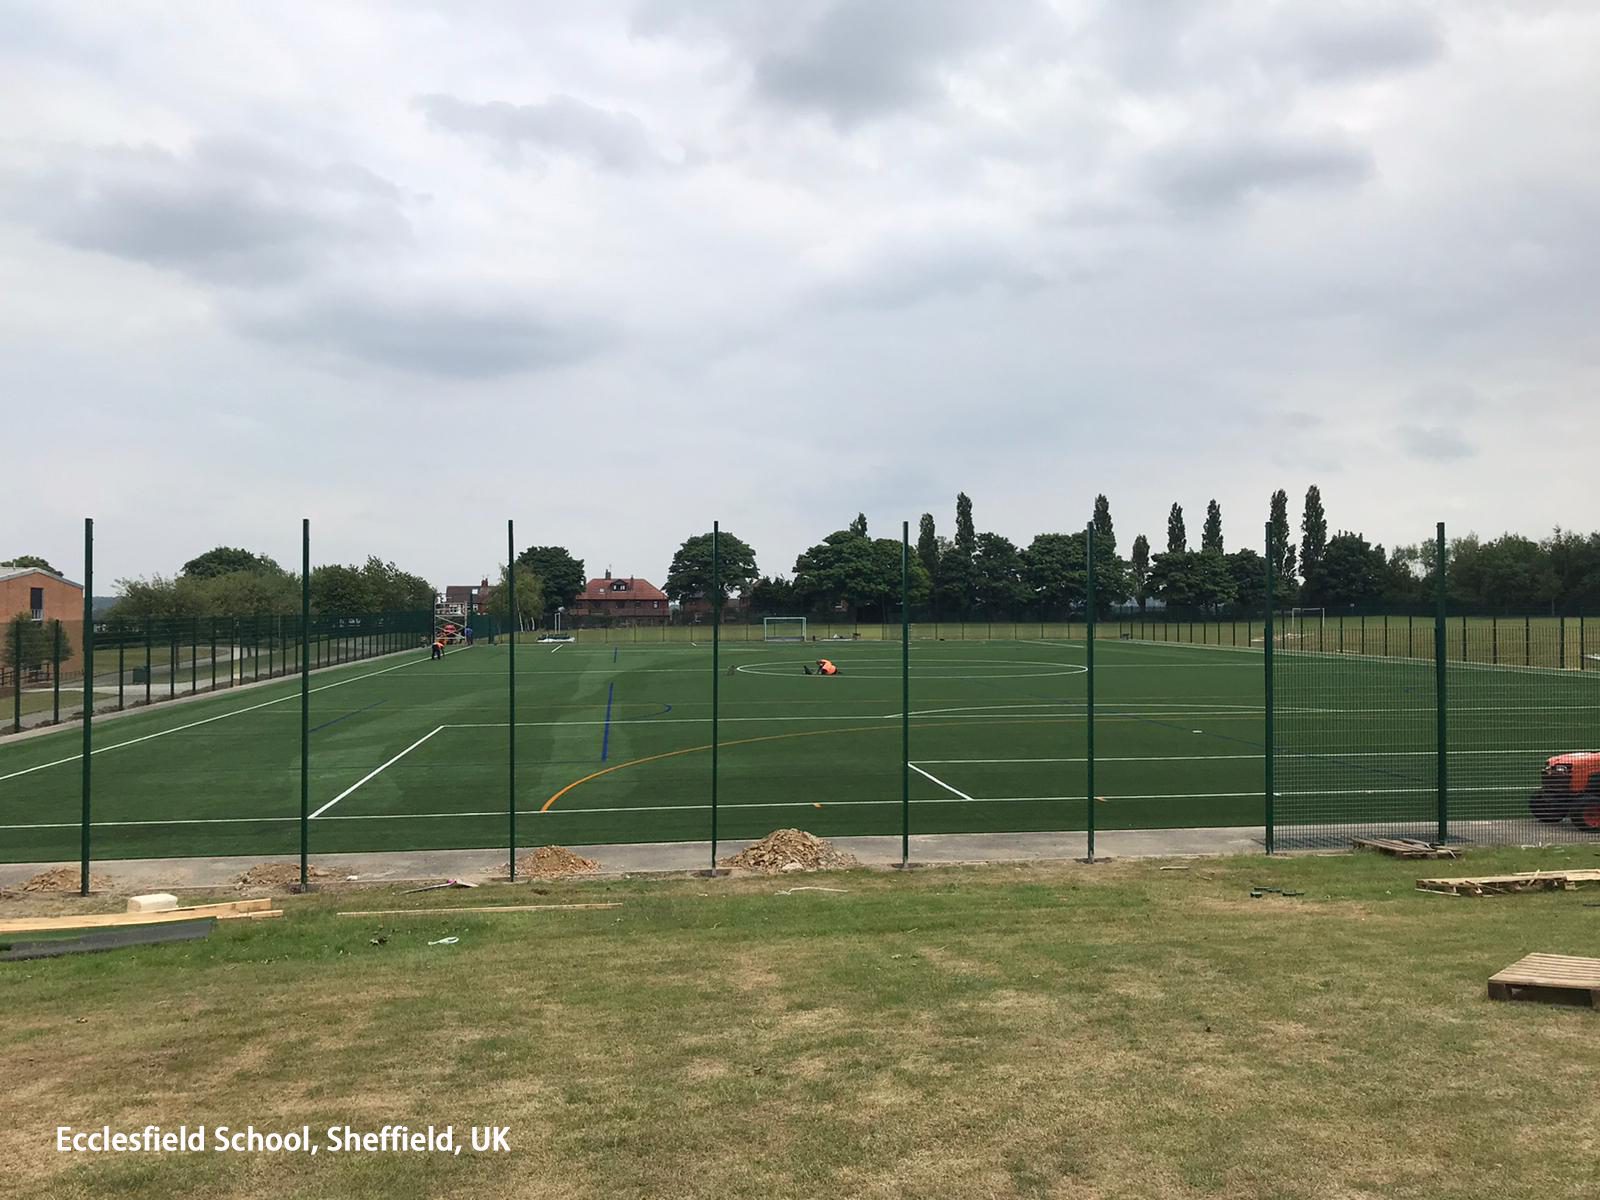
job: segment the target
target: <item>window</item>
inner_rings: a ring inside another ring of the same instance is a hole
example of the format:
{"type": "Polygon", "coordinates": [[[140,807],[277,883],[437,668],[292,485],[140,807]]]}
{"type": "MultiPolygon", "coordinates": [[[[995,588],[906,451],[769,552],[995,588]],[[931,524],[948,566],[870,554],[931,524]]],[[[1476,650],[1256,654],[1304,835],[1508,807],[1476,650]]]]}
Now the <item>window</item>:
{"type": "Polygon", "coordinates": [[[30,588],[30,597],[31,619],[35,621],[42,621],[44,617],[44,590],[40,587],[30,588]]]}

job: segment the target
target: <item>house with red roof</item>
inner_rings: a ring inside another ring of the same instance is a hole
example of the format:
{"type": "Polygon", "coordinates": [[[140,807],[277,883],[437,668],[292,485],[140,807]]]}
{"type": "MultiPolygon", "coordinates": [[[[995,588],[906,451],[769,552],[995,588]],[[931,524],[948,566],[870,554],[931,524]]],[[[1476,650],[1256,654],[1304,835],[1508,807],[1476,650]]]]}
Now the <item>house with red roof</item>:
{"type": "Polygon", "coordinates": [[[590,580],[568,608],[568,615],[576,621],[588,620],[615,625],[647,625],[668,623],[671,615],[668,596],[651,582],[637,577],[616,577],[608,570],[603,577],[590,580]]]}

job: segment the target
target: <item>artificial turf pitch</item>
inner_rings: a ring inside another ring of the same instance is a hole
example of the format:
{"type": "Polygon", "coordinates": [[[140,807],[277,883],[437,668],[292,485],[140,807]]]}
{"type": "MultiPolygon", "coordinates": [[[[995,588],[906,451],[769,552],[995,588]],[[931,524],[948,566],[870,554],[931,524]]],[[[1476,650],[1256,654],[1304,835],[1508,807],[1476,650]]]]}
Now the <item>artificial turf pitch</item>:
{"type": "MultiPolygon", "coordinates": [[[[516,797],[519,845],[686,841],[711,835],[712,654],[708,645],[594,646],[521,642],[516,649],[516,797]]],[[[508,836],[508,645],[478,645],[433,661],[420,652],[326,670],[311,677],[310,840],[312,853],[503,846],[508,836]]],[[[777,827],[800,826],[825,837],[901,832],[901,647],[893,642],[722,646],[719,693],[718,832],[722,839],[756,838],[777,827]],[[824,653],[842,668],[838,677],[806,675],[802,666],[824,653]]],[[[1073,830],[1086,826],[1085,642],[1048,640],[911,644],[910,829],[912,833],[1073,830]]],[[[153,709],[97,725],[93,766],[93,856],[98,858],[297,853],[300,809],[299,680],[153,709]]],[[[1263,657],[1256,651],[1108,640],[1096,642],[1096,826],[1103,829],[1257,826],[1263,823],[1263,657]]],[[[1429,817],[1432,730],[1416,662],[1288,654],[1278,676],[1293,739],[1288,790],[1329,821],[1379,802],[1385,816],[1429,817]]],[[[1521,817],[1541,759],[1593,726],[1595,680],[1494,671],[1495,688],[1451,717],[1464,727],[1451,752],[1472,796],[1483,816],[1521,817]],[[1548,688],[1565,688],[1547,718],[1529,714],[1548,688]]],[[[78,857],[81,781],[77,731],[0,744],[0,861],[54,861],[78,857]]]]}

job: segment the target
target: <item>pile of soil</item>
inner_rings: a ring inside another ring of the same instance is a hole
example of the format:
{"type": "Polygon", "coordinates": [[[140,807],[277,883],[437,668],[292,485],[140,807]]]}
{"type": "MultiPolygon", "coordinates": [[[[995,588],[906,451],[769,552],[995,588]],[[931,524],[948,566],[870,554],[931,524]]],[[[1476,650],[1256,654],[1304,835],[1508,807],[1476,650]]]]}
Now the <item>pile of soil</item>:
{"type": "MultiPolygon", "coordinates": [[[[78,892],[81,884],[80,868],[62,866],[51,869],[34,876],[22,884],[19,890],[25,893],[56,892],[78,892]]],[[[112,885],[109,877],[90,873],[90,891],[101,892],[109,890],[112,885]]]]}
{"type": "Polygon", "coordinates": [[[599,862],[581,856],[566,848],[553,845],[540,847],[518,859],[516,864],[518,878],[562,878],[596,873],[600,868],[599,862]]]}
{"type": "Polygon", "coordinates": [[[799,829],[781,829],[771,833],[740,852],[721,861],[720,866],[766,872],[855,868],[861,865],[854,856],[837,849],[829,842],[799,829]]]}
{"type": "MultiPolygon", "coordinates": [[[[244,887],[286,887],[299,884],[300,872],[298,863],[265,863],[251,868],[238,877],[237,883],[244,887]]],[[[308,866],[307,879],[324,879],[329,877],[329,871],[313,866],[308,866]]]]}

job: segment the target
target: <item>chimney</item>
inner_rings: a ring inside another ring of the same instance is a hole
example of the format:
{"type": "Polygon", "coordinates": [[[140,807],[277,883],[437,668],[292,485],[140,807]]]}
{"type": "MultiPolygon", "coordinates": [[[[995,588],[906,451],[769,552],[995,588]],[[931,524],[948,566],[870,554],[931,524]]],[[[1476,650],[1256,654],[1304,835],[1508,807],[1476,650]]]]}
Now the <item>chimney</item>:
{"type": "Polygon", "coordinates": [[[608,566],[605,572],[604,578],[608,581],[612,579],[612,572],[610,567],[608,566]]]}

